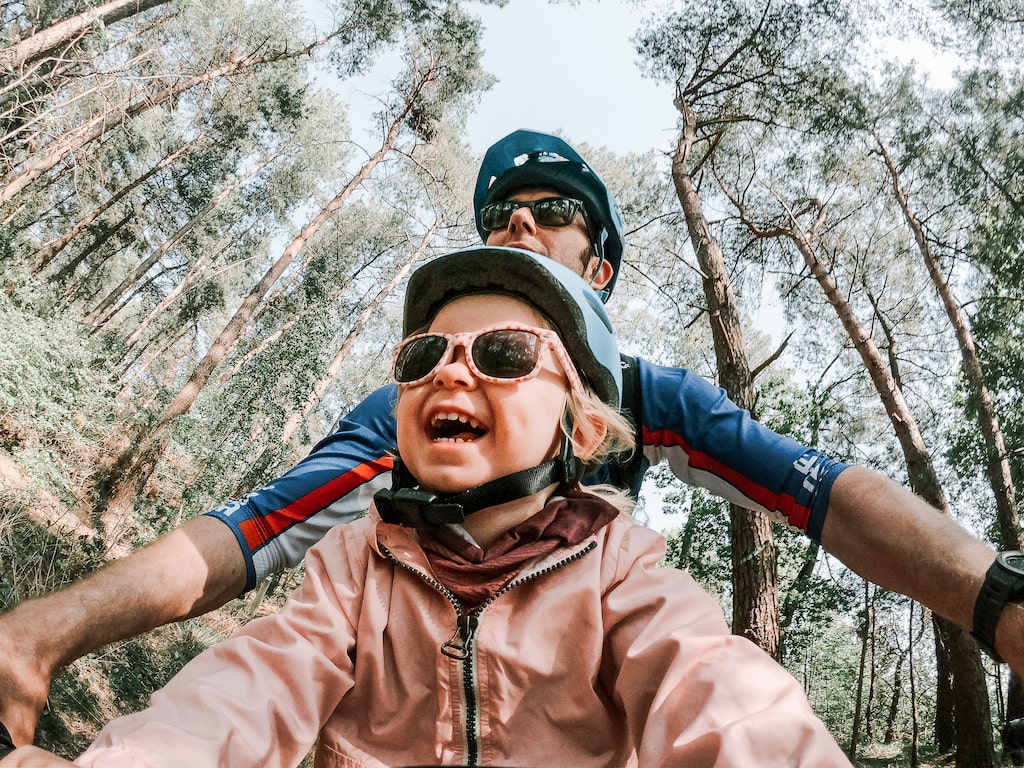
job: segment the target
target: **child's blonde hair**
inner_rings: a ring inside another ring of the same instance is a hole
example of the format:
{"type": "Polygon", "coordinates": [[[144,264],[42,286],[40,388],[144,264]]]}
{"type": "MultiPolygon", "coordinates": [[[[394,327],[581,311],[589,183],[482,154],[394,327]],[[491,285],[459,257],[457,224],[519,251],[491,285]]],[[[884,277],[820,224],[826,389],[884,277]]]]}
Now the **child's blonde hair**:
{"type": "MultiPolygon", "coordinates": [[[[635,438],[635,430],[627,419],[617,410],[602,400],[587,387],[583,396],[569,388],[567,407],[568,413],[572,420],[571,427],[564,418],[561,426],[564,434],[574,442],[574,453],[578,444],[591,445],[595,443],[603,424],[605,431],[604,438],[593,453],[584,460],[585,474],[598,468],[616,453],[630,453],[638,449],[635,438]],[[575,441],[573,431],[577,432],[575,441]]],[[[624,513],[630,514],[636,502],[620,488],[606,484],[584,487],[586,491],[600,496],[624,513]]]]}

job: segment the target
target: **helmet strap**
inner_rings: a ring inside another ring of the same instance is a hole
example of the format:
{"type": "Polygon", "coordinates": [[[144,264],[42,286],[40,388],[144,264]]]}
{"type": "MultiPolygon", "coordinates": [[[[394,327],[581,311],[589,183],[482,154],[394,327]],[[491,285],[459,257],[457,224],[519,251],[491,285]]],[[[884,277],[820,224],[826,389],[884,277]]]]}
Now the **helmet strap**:
{"type": "Polygon", "coordinates": [[[599,261],[594,271],[594,275],[588,283],[594,290],[600,299],[602,303],[606,303],[610,295],[610,291],[605,288],[599,288],[594,287],[593,283],[606,259],[603,243],[605,236],[605,231],[602,229],[596,237],[592,238],[591,243],[599,261]]]}
{"type": "Polygon", "coordinates": [[[463,522],[468,515],[485,508],[502,504],[535,494],[554,483],[567,483],[577,481],[582,474],[583,464],[574,455],[571,438],[564,435],[560,456],[537,466],[500,477],[456,494],[439,495],[419,488],[419,484],[397,456],[394,461],[392,488],[379,490],[373,497],[378,513],[384,522],[414,528],[421,528],[463,522]]]}

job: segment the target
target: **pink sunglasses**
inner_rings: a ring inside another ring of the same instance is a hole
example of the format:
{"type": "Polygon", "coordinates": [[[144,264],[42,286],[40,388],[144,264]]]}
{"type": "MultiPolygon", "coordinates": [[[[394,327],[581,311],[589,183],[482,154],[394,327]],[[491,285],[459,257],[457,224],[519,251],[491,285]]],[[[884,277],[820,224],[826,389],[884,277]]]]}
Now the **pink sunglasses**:
{"type": "Polygon", "coordinates": [[[489,327],[471,332],[451,334],[429,333],[416,334],[405,339],[396,346],[393,357],[392,376],[399,385],[410,386],[419,384],[431,377],[452,359],[456,345],[466,349],[466,361],[473,374],[484,381],[501,384],[518,383],[535,377],[540,372],[541,352],[545,346],[552,350],[565,372],[573,391],[582,394],[584,390],[580,377],[560,338],[553,330],[509,323],[489,327]]]}

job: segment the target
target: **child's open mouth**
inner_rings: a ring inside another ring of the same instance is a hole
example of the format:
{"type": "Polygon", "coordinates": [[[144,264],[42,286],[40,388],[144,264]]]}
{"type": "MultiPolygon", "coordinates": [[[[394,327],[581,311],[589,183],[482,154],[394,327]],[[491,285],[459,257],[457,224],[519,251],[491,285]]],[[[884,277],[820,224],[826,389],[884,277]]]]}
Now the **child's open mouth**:
{"type": "Polygon", "coordinates": [[[432,418],[429,425],[430,438],[435,442],[470,442],[477,439],[485,434],[486,430],[480,423],[473,419],[456,413],[439,413],[432,418]]]}

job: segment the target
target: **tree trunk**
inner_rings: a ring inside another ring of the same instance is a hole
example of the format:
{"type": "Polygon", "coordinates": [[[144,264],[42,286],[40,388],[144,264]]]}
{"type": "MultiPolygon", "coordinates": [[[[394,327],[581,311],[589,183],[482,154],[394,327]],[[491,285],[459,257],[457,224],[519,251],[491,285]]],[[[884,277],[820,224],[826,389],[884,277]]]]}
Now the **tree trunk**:
{"type": "Polygon", "coordinates": [[[820,549],[820,545],[812,540],[808,540],[803,555],[803,561],[796,577],[781,604],[780,613],[780,661],[785,662],[787,657],[785,639],[787,630],[791,625],[798,603],[794,595],[802,594],[809,584],[820,549]]]}
{"type": "MultiPolygon", "coordinates": [[[[901,182],[901,176],[885,144],[875,135],[875,139],[892,185],[894,195],[912,232],[933,284],[954,330],[962,358],[964,375],[976,404],[979,429],[985,443],[987,476],[995,499],[1001,550],[1021,549],[1020,520],[1012,474],[1004,436],[991,392],[986,385],[972,330],[941,269],[928,241],[922,224],[910,204],[901,182]]],[[[1024,716],[1024,686],[1020,677],[1011,674],[1008,681],[1006,721],[1024,716]]]]}
{"type": "Polygon", "coordinates": [[[26,163],[21,170],[9,175],[0,191],[0,207],[9,202],[22,190],[38,178],[80,149],[103,135],[109,130],[126,123],[198,85],[260,65],[303,56],[327,40],[318,40],[297,51],[284,51],[264,56],[255,53],[231,59],[204,73],[132,100],[109,106],[105,111],[66,133],[43,149],[42,153],[26,163]]]}
{"type": "Polygon", "coordinates": [[[847,754],[852,762],[856,759],[862,713],[863,692],[866,674],[866,666],[869,637],[869,583],[864,580],[864,608],[859,618],[860,622],[857,630],[861,643],[861,647],[856,685],[855,704],[850,741],[847,754]]]}
{"type": "MultiPolygon", "coordinates": [[[[261,171],[275,159],[270,158],[252,168],[229,184],[211,199],[182,226],[163,243],[158,247],[86,316],[85,322],[96,329],[108,322],[118,311],[118,303],[140,279],[172,249],[178,245],[200,222],[226,198],[239,188],[250,178],[261,171]]],[[[134,335],[126,342],[129,346],[133,343],[134,335]]]]}
{"type": "MultiPolygon", "coordinates": [[[[892,744],[896,737],[899,708],[899,704],[902,692],[902,682],[903,666],[906,653],[901,653],[897,659],[893,680],[893,691],[888,712],[883,740],[884,744],[892,744]]],[[[908,637],[908,643],[912,641],[912,635],[908,637]]]]}
{"type": "Polygon", "coordinates": [[[249,320],[271,288],[293,262],[305,245],[346,201],[380,162],[395,148],[400,130],[417,102],[419,94],[438,76],[438,64],[436,60],[411,91],[403,108],[393,120],[380,148],[368,159],[337,196],[328,203],[303,229],[253,288],[195,368],[186,383],[169,405],[152,431],[118,459],[111,471],[109,502],[104,518],[118,519],[129,513],[139,492],[154,469],[166,441],[163,435],[170,423],[191,409],[204,386],[220,363],[232,352],[245,331],[249,320]]]}
{"type": "Polygon", "coordinates": [[[867,678],[868,692],[864,718],[865,727],[864,731],[866,740],[870,743],[874,740],[873,717],[873,711],[876,693],[876,670],[877,660],[876,656],[877,646],[877,619],[875,605],[876,590],[871,590],[871,594],[867,618],[869,635],[868,639],[869,643],[867,667],[867,678]]]}
{"type": "Polygon", "coordinates": [[[396,123],[389,134],[388,140],[362,167],[339,194],[303,229],[253,288],[198,365],[187,383],[170,404],[161,418],[158,428],[162,428],[174,419],[190,410],[204,385],[214,370],[233,350],[243,333],[248,321],[265,295],[291,264],[308,241],[336,211],[342,207],[354,191],[393,147],[399,125],[396,123]]]}
{"type": "MultiPolygon", "coordinates": [[[[1008,722],[1015,719],[1024,718],[1024,680],[1012,670],[1009,670],[1008,675],[1006,707],[1006,712],[1005,721],[1008,722]]],[[[1022,763],[1014,762],[1015,765],[1022,763]]]]}
{"type": "MultiPolygon", "coordinates": [[[[720,384],[739,407],[753,411],[756,395],[746,354],[739,312],[721,248],[712,235],[688,167],[689,156],[695,138],[696,114],[680,99],[675,103],[685,122],[672,160],[672,176],[677,196],[683,209],[690,239],[703,275],[703,282],[714,343],[720,384]]],[[[778,660],[780,652],[780,629],[776,550],[771,524],[766,516],[730,504],[730,532],[733,573],[733,633],[747,637],[778,660]]]]}
{"type": "MultiPolygon", "coordinates": [[[[71,279],[79,265],[104,245],[128,223],[134,216],[133,211],[128,211],[120,220],[108,226],[104,223],[102,229],[93,240],[78,254],[67,263],[61,269],[54,277],[55,281],[62,284],[71,279]]],[[[68,301],[78,290],[80,286],[73,284],[64,291],[64,299],[68,301]]]]}
{"type": "Polygon", "coordinates": [[[885,146],[877,136],[875,138],[892,184],[894,194],[912,232],[933,284],[954,330],[961,353],[964,373],[977,405],[979,427],[985,442],[987,474],[995,498],[1001,539],[1000,544],[1003,549],[1019,549],[1021,545],[1019,513],[1017,507],[1014,487],[1004,436],[991,394],[985,383],[982,368],[971,328],[951,290],[926,237],[923,226],[910,205],[901,183],[900,175],[885,146]]]}
{"type": "Polygon", "coordinates": [[[946,753],[952,751],[956,743],[956,726],[953,703],[953,679],[949,655],[949,650],[945,645],[932,616],[931,621],[933,628],[933,637],[936,659],[936,704],[935,743],[939,753],[946,753]]]}
{"type": "Polygon", "coordinates": [[[161,170],[174,162],[183,154],[198,142],[194,140],[183,145],[172,153],[166,156],[145,173],[118,191],[103,203],[73,225],[66,233],[45,243],[41,247],[30,270],[35,273],[41,272],[74,238],[106,212],[161,170]]]}
{"type": "Polygon", "coordinates": [[[145,345],[134,351],[133,355],[125,361],[118,378],[122,385],[117,395],[117,399],[124,399],[131,387],[133,381],[143,374],[159,359],[185,336],[189,329],[185,326],[168,335],[161,347],[145,356],[150,344],[145,345]],[[144,355],[146,359],[142,360],[144,355]]]}
{"type": "MultiPolygon", "coordinates": [[[[825,207],[818,209],[818,219],[809,232],[803,232],[792,213],[791,226],[787,233],[835,310],[861,358],[883,403],[902,448],[912,489],[943,514],[950,514],[946,499],[917,425],[868,331],[862,326],[831,276],[817,258],[813,243],[814,233],[825,222],[825,207]]],[[[952,677],[952,695],[957,737],[956,761],[959,768],[989,767],[995,764],[987,688],[977,646],[966,632],[945,619],[935,616],[933,620],[938,634],[947,653],[952,677]]]]}
{"type": "Polygon", "coordinates": [[[911,716],[911,725],[912,733],[910,749],[910,760],[911,768],[918,768],[918,749],[920,733],[916,691],[916,678],[914,657],[914,602],[910,601],[908,615],[908,625],[910,630],[908,635],[911,639],[908,654],[908,669],[910,688],[911,716]]]}
{"type": "Polygon", "coordinates": [[[167,3],[169,0],[111,0],[111,1],[62,21],[38,32],[19,42],[0,51],[0,73],[10,72],[46,54],[59,46],[66,45],[83,36],[93,24],[98,21],[107,26],[129,17],[167,3]]]}

